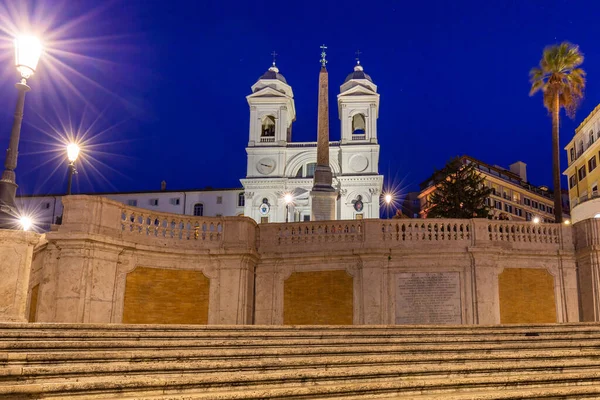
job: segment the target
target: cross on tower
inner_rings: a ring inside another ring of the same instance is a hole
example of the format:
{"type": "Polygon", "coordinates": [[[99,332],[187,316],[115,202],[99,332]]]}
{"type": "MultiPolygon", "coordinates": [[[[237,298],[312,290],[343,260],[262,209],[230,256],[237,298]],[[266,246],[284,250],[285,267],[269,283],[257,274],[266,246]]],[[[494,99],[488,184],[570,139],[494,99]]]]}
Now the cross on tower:
{"type": "Polygon", "coordinates": [[[360,54],[361,54],[363,53],[359,50],[358,49],[355,53],[356,57],[357,65],[361,64],[360,63],[360,54]]]}
{"type": "Polygon", "coordinates": [[[326,52],[327,46],[324,44],[320,46],[321,50],[321,59],[320,61],[322,65],[322,67],[325,67],[327,63],[326,56],[326,52]]]}
{"type": "Polygon", "coordinates": [[[279,54],[275,52],[277,51],[273,51],[271,54],[273,58],[273,66],[275,66],[276,62],[276,58],[278,55],[279,54]]]}

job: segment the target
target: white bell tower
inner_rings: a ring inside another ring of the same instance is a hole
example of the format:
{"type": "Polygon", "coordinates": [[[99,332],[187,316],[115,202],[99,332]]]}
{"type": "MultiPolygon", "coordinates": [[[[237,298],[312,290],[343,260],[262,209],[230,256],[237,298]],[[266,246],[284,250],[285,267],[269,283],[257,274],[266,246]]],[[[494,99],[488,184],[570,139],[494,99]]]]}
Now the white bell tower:
{"type": "Polygon", "coordinates": [[[340,94],[338,94],[338,111],[341,122],[341,144],[356,143],[377,143],[377,121],[379,113],[379,95],[377,92],[377,87],[373,82],[370,76],[366,74],[358,59],[353,72],[348,75],[345,81],[340,88],[340,94]]]}
{"type": "Polygon", "coordinates": [[[250,126],[248,147],[261,146],[285,146],[287,142],[291,140],[291,131],[292,123],[296,117],[295,107],[292,88],[287,83],[285,79],[276,66],[274,61],[272,65],[262,77],[251,87],[253,93],[246,97],[250,108],[250,126]]]}

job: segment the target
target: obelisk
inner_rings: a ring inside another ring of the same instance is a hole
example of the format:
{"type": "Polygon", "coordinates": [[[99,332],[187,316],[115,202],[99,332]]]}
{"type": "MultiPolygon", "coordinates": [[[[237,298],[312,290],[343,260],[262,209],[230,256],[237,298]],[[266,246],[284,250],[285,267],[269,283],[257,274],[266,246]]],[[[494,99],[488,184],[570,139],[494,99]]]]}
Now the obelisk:
{"type": "Polygon", "coordinates": [[[321,67],[319,75],[318,125],[317,152],[317,165],[315,170],[313,187],[310,194],[311,198],[311,221],[331,220],[335,220],[335,203],[337,194],[332,186],[332,173],[329,162],[329,120],[328,97],[328,73],[326,67],[326,45],[321,45],[321,67]]]}

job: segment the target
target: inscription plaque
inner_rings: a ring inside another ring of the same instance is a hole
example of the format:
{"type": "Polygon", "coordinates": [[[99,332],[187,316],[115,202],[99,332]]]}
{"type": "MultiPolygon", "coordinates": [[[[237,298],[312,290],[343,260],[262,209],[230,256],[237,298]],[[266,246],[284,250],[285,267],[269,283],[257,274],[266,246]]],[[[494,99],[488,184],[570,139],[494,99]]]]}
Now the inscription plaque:
{"type": "Polygon", "coordinates": [[[397,274],[395,324],[461,324],[460,278],[459,272],[445,272],[441,273],[401,273],[397,274]]]}

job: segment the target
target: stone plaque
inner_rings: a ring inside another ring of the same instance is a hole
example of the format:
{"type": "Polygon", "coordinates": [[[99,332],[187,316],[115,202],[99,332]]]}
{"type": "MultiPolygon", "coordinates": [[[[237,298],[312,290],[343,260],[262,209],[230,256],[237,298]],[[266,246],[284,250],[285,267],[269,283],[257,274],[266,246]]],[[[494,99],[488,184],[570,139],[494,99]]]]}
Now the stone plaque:
{"type": "Polygon", "coordinates": [[[461,311],[460,277],[458,272],[444,272],[442,273],[401,273],[397,274],[396,295],[396,324],[462,324],[461,311]]]}

